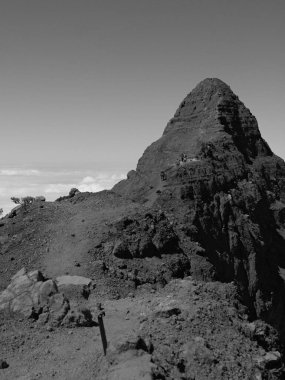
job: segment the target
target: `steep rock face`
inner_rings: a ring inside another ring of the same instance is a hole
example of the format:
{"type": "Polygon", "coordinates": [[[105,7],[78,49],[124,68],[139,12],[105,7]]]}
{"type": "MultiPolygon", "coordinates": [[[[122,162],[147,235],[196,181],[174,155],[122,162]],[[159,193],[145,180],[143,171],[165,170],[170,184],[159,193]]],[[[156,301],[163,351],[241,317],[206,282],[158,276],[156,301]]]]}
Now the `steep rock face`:
{"type": "Polygon", "coordinates": [[[134,289],[141,285],[150,285],[154,288],[158,288],[165,285],[173,278],[182,278],[189,274],[189,260],[186,254],[180,249],[178,237],[174,231],[172,224],[163,212],[145,212],[141,212],[131,214],[110,225],[110,229],[105,241],[95,250],[94,255],[97,259],[104,260],[106,272],[112,277],[116,277],[120,284],[121,292],[127,283],[134,289]]]}
{"type": "Polygon", "coordinates": [[[250,162],[258,156],[271,156],[272,152],[260,134],[256,119],[226,84],[218,79],[207,79],[202,82],[183,100],[174,116],[167,125],[161,138],[148,147],[139,161],[136,170],[129,173],[127,179],[114,186],[114,190],[123,195],[131,195],[132,199],[143,201],[151,198],[151,194],[160,189],[161,185],[160,176],[161,171],[165,171],[166,178],[182,166],[198,168],[200,172],[198,176],[210,174],[206,164],[200,159],[207,157],[211,159],[211,155],[223,155],[230,152],[231,166],[243,173],[244,169],[243,162],[250,162]],[[180,158],[184,154],[184,161],[180,158]]]}
{"type": "Polygon", "coordinates": [[[284,323],[282,317],[284,310],[284,282],[282,277],[285,266],[284,218],[285,202],[285,165],[283,160],[273,154],[266,142],[262,139],[256,119],[226,84],[217,79],[206,79],[197,86],[184,100],[166,127],[161,138],[148,147],[139,161],[136,170],[129,173],[128,178],[115,186],[113,190],[134,200],[163,209],[170,219],[174,221],[174,229],[180,240],[180,246],[190,259],[192,275],[205,280],[216,279],[228,282],[236,281],[252,316],[261,317],[270,322],[284,332],[284,323]]]}

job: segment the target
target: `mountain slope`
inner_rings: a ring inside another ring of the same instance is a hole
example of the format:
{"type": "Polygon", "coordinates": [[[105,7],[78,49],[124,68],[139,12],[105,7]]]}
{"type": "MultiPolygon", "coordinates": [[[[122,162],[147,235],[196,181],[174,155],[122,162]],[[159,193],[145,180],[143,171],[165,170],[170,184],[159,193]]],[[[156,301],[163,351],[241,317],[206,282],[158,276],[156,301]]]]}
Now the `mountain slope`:
{"type": "MultiPolygon", "coordinates": [[[[36,202],[26,207],[21,207],[0,221],[0,291],[8,286],[11,277],[24,266],[29,270],[40,269],[48,279],[66,274],[88,276],[94,285],[88,297],[91,314],[99,301],[106,305],[107,338],[109,343],[107,360],[100,352],[98,333],[96,340],[95,360],[89,355],[94,341],[87,331],[83,338],[82,353],[69,369],[65,351],[78,350],[78,332],[73,340],[63,328],[52,333],[52,348],[62,341],[62,351],[58,351],[59,369],[52,375],[58,379],[67,378],[80,365],[85,367],[81,377],[88,380],[95,374],[101,379],[115,379],[118,374],[125,380],[133,379],[130,367],[134,369],[137,379],[182,379],[195,377],[200,380],[221,378],[250,379],[284,379],[284,359],[279,334],[284,344],[285,334],[284,314],[285,310],[285,162],[272,152],[260,133],[256,119],[226,84],[218,79],[206,79],[200,83],[183,101],[165,129],[161,138],[148,147],[138,162],[137,169],[128,173],[128,178],[118,183],[112,190],[95,193],[77,193],[54,202],[36,202]],[[127,336],[132,328],[134,336],[127,336]]],[[[38,373],[39,378],[50,376],[53,357],[40,362],[41,374],[28,353],[23,355],[14,351],[16,343],[31,347],[28,337],[26,343],[14,342],[13,329],[17,327],[29,336],[30,323],[34,328],[35,355],[40,356],[40,349],[51,350],[51,343],[41,343],[44,326],[34,320],[14,319],[14,315],[0,314],[0,332],[9,348],[9,359],[14,367],[5,373],[17,376],[25,365],[25,372],[38,373]]]]}
{"type": "Polygon", "coordinates": [[[148,147],[139,161],[136,170],[129,173],[128,178],[114,186],[113,191],[139,202],[161,208],[166,211],[169,218],[175,220],[175,229],[180,239],[183,250],[189,257],[191,264],[191,273],[202,279],[217,279],[223,281],[236,281],[253,316],[263,317],[283,331],[284,327],[282,315],[284,311],[284,283],[279,273],[285,266],[284,221],[285,199],[284,181],[285,177],[285,165],[283,160],[273,154],[266,142],[262,139],[256,119],[226,84],[218,79],[206,79],[199,84],[183,101],[165,129],[161,138],[148,147]]]}

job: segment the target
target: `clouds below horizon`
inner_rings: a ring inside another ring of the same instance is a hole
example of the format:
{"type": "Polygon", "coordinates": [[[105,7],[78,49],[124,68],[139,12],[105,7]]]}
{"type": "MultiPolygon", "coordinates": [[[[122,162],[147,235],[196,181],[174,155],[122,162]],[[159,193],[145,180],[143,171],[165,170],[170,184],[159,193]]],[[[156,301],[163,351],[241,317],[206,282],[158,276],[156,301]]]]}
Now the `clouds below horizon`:
{"type": "Polygon", "coordinates": [[[0,169],[0,176],[28,176],[39,175],[40,173],[40,171],[35,169],[0,169]]]}
{"type": "Polygon", "coordinates": [[[109,175],[106,173],[100,173],[95,178],[91,176],[86,176],[80,181],[76,183],[53,183],[48,185],[45,189],[45,194],[56,194],[67,193],[72,187],[76,187],[82,192],[96,192],[101,191],[105,189],[110,189],[118,181],[124,178],[125,176],[121,174],[115,174],[109,175]]]}
{"type": "Polygon", "coordinates": [[[48,201],[52,201],[61,196],[66,195],[72,187],[76,187],[82,192],[96,192],[112,188],[114,184],[126,177],[121,173],[107,171],[75,170],[77,171],[68,170],[52,171],[48,170],[28,169],[15,168],[11,169],[0,169],[0,177],[1,181],[0,188],[0,208],[3,208],[4,214],[9,212],[15,206],[10,199],[12,196],[19,197],[44,195],[48,201]],[[60,176],[60,182],[58,180],[60,176]]]}

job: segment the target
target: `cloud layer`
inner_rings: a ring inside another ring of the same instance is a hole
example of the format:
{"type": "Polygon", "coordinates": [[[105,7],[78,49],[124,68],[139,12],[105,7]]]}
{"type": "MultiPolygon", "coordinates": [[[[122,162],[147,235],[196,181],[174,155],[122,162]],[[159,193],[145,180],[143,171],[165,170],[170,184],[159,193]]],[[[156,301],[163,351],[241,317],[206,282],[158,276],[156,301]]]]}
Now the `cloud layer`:
{"type": "Polygon", "coordinates": [[[44,195],[48,201],[52,201],[61,196],[66,195],[72,187],[76,187],[82,192],[96,192],[112,188],[113,185],[125,177],[122,173],[118,173],[110,171],[75,170],[47,170],[12,168],[5,168],[0,170],[0,208],[3,208],[4,214],[10,211],[15,206],[10,199],[12,196],[17,197],[44,195]]]}
{"type": "Polygon", "coordinates": [[[38,175],[40,174],[39,170],[33,169],[0,169],[0,176],[31,176],[38,175]]]}
{"type": "Polygon", "coordinates": [[[45,194],[59,194],[66,193],[73,187],[77,188],[82,192],[96,192],[101,191],[105,189],[110,189],[115,183],[124,178],[124,175],[120,174],[99,173],[96,177],[90,176],[86,176],[78,182],[68,183],[53,183],[49,184],[45,189],[45,194]]]}

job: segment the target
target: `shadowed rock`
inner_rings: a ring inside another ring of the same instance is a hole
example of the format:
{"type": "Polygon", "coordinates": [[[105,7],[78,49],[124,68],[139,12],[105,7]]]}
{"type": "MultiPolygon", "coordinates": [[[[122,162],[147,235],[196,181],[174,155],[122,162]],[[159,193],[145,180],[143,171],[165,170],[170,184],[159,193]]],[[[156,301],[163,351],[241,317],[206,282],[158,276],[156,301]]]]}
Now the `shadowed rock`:
{"type": "Polygon", "coordinates": [[[113,190],[134,200],[162,209],[174,222],[174,231],[179,238],[179,244],[191,262],[191,272],[197,278],[208,280],[215,279],[228,282],[237,281],[244,301],[249,308],[252,316],[258,316],[272,323],[283,332],[284,326],[284,281],[279,275],[285,267],[285,251],[283,210],[285,202],[285,166],[284,161],[272,153],[268,145],[261,136],[256,119],[226,84],[218,79],[205,79],[183,100],[174,116],[167,125],[161,138],[149,146],[139,160],[136,171],[132,171],[126,179],[114,186],[113,190]]]}

